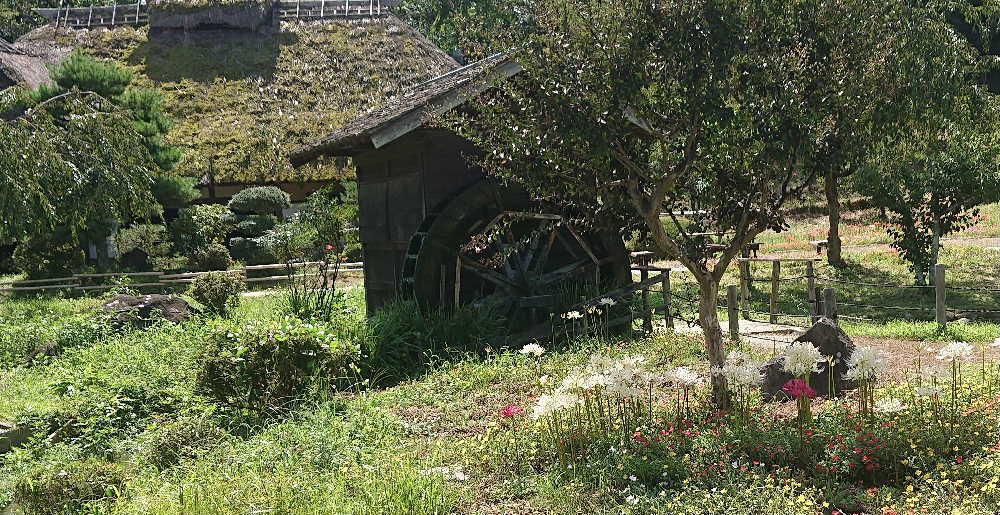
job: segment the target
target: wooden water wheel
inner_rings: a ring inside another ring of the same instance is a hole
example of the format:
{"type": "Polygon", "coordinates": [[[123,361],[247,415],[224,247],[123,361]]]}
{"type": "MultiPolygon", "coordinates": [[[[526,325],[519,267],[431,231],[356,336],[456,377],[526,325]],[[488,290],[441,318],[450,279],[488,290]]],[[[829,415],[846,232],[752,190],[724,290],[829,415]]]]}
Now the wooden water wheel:
{"type": "Polygon", "coordinates": [[[483,180],[460,193],[434,214],[427,217],[411,239],[403,269],[403,283],[424,308],[453,307],[469,305],[493,308],[506,318],[512,329],[521,329],[545,322],[553,314],[604,288],[619,286],[629,280],[628,257],[620,235],[606,232],[583,233],[560,215],[540,213],[525,194],[483,180]]]}

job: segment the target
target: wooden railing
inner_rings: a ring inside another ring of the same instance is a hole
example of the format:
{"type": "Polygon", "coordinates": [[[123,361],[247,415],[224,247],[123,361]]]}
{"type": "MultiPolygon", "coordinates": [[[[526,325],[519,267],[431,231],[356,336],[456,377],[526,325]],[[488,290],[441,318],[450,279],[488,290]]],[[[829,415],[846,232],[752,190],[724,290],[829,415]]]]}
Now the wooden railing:
{"type": "MultiPolygon", "coordinates": [[[[16,281],[0,284],[0,293],[84,292],[109,290],[118,286],[117,282],[127,278],[132,281],[126,284],[129,288],[144,289],[176,289],[194,281],[197,277],[211,272],[185,272],[168,274],[164,272],[123,272],[119,273],[79,274],[57,278],[16,281]]],[[[253,265],[229,271],[243,273],[248,284],[281,282],[288,279],[286,263],[253,265]],[[247,276],[251,272],[267,272],[274,271],[279,273],[255,277],[247,276]]],[[[363,262],[340,263],[339,271],[348,273],[363,272],[363,262]]],[[[295,269],[306,267],[317,267],[321,262],[303,262],[290,265],[295,269]]],[[[305,276],[319,277],[320,273],[312,273],[305,276]]]]}

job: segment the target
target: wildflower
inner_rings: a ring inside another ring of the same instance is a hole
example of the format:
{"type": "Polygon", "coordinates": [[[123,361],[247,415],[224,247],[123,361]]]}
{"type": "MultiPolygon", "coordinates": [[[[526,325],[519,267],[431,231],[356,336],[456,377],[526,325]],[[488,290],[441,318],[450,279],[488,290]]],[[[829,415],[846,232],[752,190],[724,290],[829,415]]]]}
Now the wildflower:
{"type": "Polygon", "coordinates": [[[884,355],[879,351],[871,347],[857,347],[848,359],[847,362],[849,369],[845,377],[852,380],[874,380],[878,373],[885,367],[886,363],[884,355]]]}
{"type": "Polygon", "coordinates": [[[817,397],[817,392],[812,388],[808,384],[805,380],[799,379],[792,379],[785,383],[782,390],[793,398],[797,399],[806,398],[811,399],[817,397]]]}
{"type": "Polygon", "coordinates": [[[887,399],[882,399],[876,402],[875,407],[875,411],[882,413],[896,413],[904,410],[908,407],[901,400],[894,398],[885,398],[887,399]]]}
{"type": "Polygon", "coordinates": [[[723,366],[713,368],[713,373],[721,375],[725,377],[729,386],[734,388],[749,387],[759,385],[764,380],[760,370],[759,364],[751,360],[749,356],[744,353],[737,351],[729,353],[723,366]]]}
{"type": "MultiPolygon", "coordinates": [[[[606,297],[599,299],[599,304],[603,306],[615,306],[617,303],[614,299],[606,297]]],[[[997,340],[1000,341],[1000,339],[997,340]]]]}
{"type": "Polygon", "coordinates": [[[996,348],[1000,348],[1000,337],[999,337],[991,343],[990,346],[996,348]]]}
{"type": "Polygon", "coordinates": [[[685,388],[695,386],[703,382],[697,373],[685,367],[677,367],[668,374],[669,379],[676,384],[685,388]]]}
{"type": "Polygon", "coordinates": [[[526,355],[530,355],[536,357],[541,357],[545,353],[545,349],[537,343],[531,343],[523,346],[519,353],[526,355]]]}
{"type": "Polygon", "coordinates": [[[813,372],[818,372],[819,368],[818,363],[824,360],[819,350],[809,342],[794,342],[786,349],[782,358],[783,369],[789,373],[796,377],[802,377],[813,372]]]}
{"type": "Polygon", "coordinates": [[[502,418],[513,418],[524,414],[525,410],[519,406],[511,404],[506,406],[501,410],[500,414],[502,418]]]}
{"type": "Polygon", "coordinates": [[[966,359],[972,357],[974,351],[971,345],[965,342],[951,342],[940,349],[937,356],[938,359],[944,361],[952,361],[960,359],[966,359]]]}
{"type": "Polygon", "coordinates": [[[325,247],[325,249],[327,252],[331,252],[335,250],[335,248],[333,245],[329,244],[328,243],[325,247]]]}
{"type": "Polygon", "coordinates": [[[915,392],[918,397],[939,397],[943,392],[943,388],[939,386],[927,385],[925,386],[920,386],[915,389],[915,392]]]}
{"type": "Polygon", "coordinates": [[[571,312],[564,313],[560,316],[565,319],[572,320],[583,318],[583,315],[578,311],[569,311],[571,312]]]}

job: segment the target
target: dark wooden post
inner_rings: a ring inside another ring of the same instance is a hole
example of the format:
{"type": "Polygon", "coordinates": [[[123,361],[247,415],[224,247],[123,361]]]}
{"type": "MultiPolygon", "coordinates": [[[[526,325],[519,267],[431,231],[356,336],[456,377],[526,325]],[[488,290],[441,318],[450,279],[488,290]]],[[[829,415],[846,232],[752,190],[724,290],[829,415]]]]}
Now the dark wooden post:
{"type": "Polygon", "coordinates": [[[770,313],[769,320],[772,324],[777,323],[778,301],[780,277],[780,270],[781,266],[780,261],[776,259],[771,261],[772,265],[771,292],[770,299],[770,313]]]}
{"type": "Polygon", "coordinates": [[[836,321],[837,317],[836,294],[835,290],[832,288],[826,288],[823,290],[824,296],[824,300],[823,304],[824,310],[824,316],[833,320],[836,321]]]}
{"type": "Polygon", "coordinates": [[[808,296],[810,313],[810,322],[814,324],[817,320],[820,312],[816,293],[815,278],[814,261],[808,260],[806,263],[806,272],[808,296]]]}
{"type": "Polygon", "coordinates": [[[664,318],[667,329],[674,329],[674,323],[672,313],[672,298],[670,278],[671,270],[670,268],[666,268],[661,273],[661,279],[662,293],[664,305],[664,318]]]}
{"type": "MultiPolygon", "coordinates": [[[[643,286],[641,294],[643,314],[643,328],[648,332],[652,331],[652,317],[650,311],[649,286],[643,286]]],[[[640,277],[643,282],[647,281],[649,277],[648,262],[647,260],[643,259],[641,264],[640,277]]]]}
{"type": "Polygon", "coordinates": [[[946,286],[945,265],[939,263],[934,266],[935,296],[935,315],[939,330],[944,330],[947,325],[946,290],[946,286]]]}
{"type": "Polygon", "coordinates": [[[730,336],[732,340],[738,340],[739,336],[738,290],[736,285],[729,285],[727,288],[728,323],[730,336]]]}

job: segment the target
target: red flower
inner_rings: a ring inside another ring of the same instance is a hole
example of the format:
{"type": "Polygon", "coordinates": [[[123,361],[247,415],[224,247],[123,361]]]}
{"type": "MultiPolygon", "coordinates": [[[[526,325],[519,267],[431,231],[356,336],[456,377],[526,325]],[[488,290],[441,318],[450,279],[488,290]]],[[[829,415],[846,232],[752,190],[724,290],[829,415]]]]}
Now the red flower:
{"type": "Polygon", "coordinates": [[[964,462],[964,458],[961,456],[960,456],[956,458],[956,464],[961,464],[964,462]]]}
{"type": "Polygon", "coordinates": [[[782,388],[783,391],[792,397],[796,399],[807,397],[811,399],[817,397],[817,392],[807,384],[805,380],[799,379],[791,379],[782,388]]]}
{"type": "Polygon", "coordinates": [[[512,418],[524,414],[524,409],[516,405],[511,404],[504,407],[500,412],[501,417],[506,418],[512,418]]]}
{"type": "Polygon", "coordinates": [[[648,446],[650,442],[640,431],[636,431],[633,436],[633,440],[638,443],[648,446]]]}

